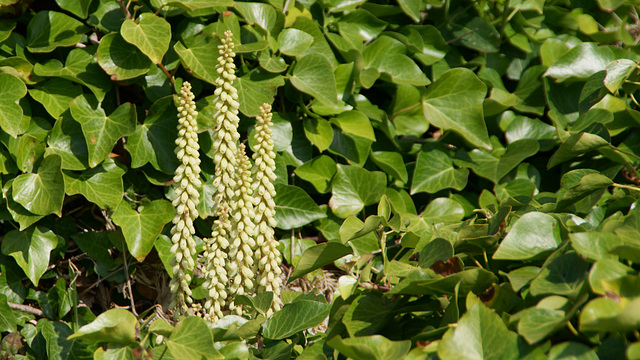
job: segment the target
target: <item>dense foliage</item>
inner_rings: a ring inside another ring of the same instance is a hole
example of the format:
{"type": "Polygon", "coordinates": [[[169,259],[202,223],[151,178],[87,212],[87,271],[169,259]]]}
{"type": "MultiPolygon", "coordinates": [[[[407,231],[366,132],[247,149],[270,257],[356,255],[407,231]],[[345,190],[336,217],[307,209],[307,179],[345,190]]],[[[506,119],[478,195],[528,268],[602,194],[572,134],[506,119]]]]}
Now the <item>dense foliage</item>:
{"type": "Polygon", "coordinates": [[[638,99],[640,17],[632,0],[397,0],[267,0],[261,3],[226,0],[0,0],[0,240],[0,358],[97,359],[445,359],[640,359],[640,208],[640,116],[638,99]],[[191,288],[190,298],[201,303],[206,296],[205,274],[188,266],[176,270],[182,280],[169,287],[173,261],[172,234],[176,188],[178,113],[180,86],[188,80],[196,102],[198,139],[200,179],[199,200],[189,203],[196,207],[194,263],[201,260],[216,217],[214,151],[217,48],[226,30],[233,32],[239,111],[239,136],[251,157],[256,150],[256,119],[264,103],[273,105],[276,233],[284,259],[282,309],[273,313],[273,292],[234,298],[244,308],[242,315],[228,315],[213,324],[195,315],[173,320],[172,290],[191,288]]]}

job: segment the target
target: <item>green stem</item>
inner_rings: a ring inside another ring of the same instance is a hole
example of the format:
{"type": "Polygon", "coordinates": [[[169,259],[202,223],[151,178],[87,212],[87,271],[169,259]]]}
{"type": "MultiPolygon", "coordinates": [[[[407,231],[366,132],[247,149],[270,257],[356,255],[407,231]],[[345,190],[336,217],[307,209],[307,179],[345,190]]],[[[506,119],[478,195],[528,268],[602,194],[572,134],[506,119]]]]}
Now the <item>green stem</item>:
{"type": "Polygon", "coordinates": [[[619,184],[615,183],[613,183],[612,186],[625,189],[637,191],[640,191],[640,188],[628,185],[619,184]]]}
{"type": "Polygon", "coordinates": [[[609,143],[609,147],[613,150],[623,154],[634,158],[638,160],[640,160],[640,156],[634,154],[620,149],[610,144],[609,143]]]}

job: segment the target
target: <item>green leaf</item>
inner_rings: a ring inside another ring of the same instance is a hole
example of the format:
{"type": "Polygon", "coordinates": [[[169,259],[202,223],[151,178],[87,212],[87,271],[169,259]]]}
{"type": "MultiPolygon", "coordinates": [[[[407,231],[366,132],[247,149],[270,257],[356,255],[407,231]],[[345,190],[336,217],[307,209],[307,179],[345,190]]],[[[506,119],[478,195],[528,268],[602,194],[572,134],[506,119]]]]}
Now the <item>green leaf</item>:
{"type": "Polygon", "coordinates": [[[430,224],[435,223],[457,221],[461,220],[464,216],[464,208],[457,201],[447,198],[436,198],[431,201],[421,215],[425,222],[430,224]]]}
{"type": "Polygon", "coordinates": [[[411,343],[409,340],[399,341],[392,341],[380,335],[366,336],[354,337],[342,339],[339,335],[327,342],[328,345],[334,348],[344,355],[351,359],[358,360],[365,360],[374,359],[378,360],[391,359],[405,359],[411,347],[411,343]]]}
{"type": "Polygon", "coordinates": [[[70,12],[80,18],[85,19],[87,18],[92,0],[56,0],[56,2],[61,8],[70,12]]]}
{"type": "Polygon", "coordinates": [[[562,359],[571,360],[598,360],[599,358],[595,351],[591,348],[581,343],[575,342],[563,342],[563,343],[555,345],[549,352],[548,360],[564,360],[562,359]]]}
{"type": "Polygon", "coordinates": [[[588,269],[590,265],[585,261],[575,252],[569,252],[552,259],[547,263],[543,267],[540,273],[532,282],[530,288],[531,294],[535,296],[547,294],[562,295],[572,298],[577,297],[586,278],[588,269]]]}
{"type": "Polygon", "coordinates": [[[15,76],[5,73],[0,73],[0,127],[6,132],[14,138],[26,131],[28,127],[28,118],[23,119],[23,110],[18,101],[25,96],[27,92],[27,88],[23,82],[15,76]]]}
{"type": "Polygon", "coordinates": [[[338,259],[344,256],[352,253],[351,248],[342,244],[333,242],[326,243],[322,243],[311,247],[304,252],[298,264],[290,276],[288,281],[290,282],[310,272],[329,264],[338,259]]]}
{"type": "MultiPolygon", "coordinates": [[[[364,66],[368,71],[375,70],[379,73],[383,74],[392,82],[398,84],[403,84],[416,85],[420,86],[429,84],[430,80],[426,77],[424,73],[412,59],[405,55],[405,46],[399,41],[388,36],[381,36],[367,46],[363,52],[364,66]]],[[[370,85],[366,86],[363,82],[363,86],[370,87],[370,85]]]]}
{"type": "Polygon", "coordinates": [[[476,298],[471,294],[467,299],[467,311],[459,320],[457,326],[448,330],[443,337],[438,347],[438,357],[443,360],[481,359],[488,360],[518,359],[518,353],[517,334],[508,330],[504,323],[495,312],[476,299],[469,304],[471,298],[476,298]]]}
{"type": "Polygon", "coordinates": [[[606,70],[606,75],[604,80],[604,84],[607,89],[612,93],[616,93],[622,87],[624,83],[638,68],[638,64],[632,60],[626,59],[619,59],[608,63],[606,70]]]}
{"type": "Polygon", "coordinates": [[[383,299],[382,294],[378,293],[369,293],[360,295],[353,301],[347,310],[342,320],[348,332],[351,337],[359,337],[376,334],[380,329],[384,328],[387,323],[392,316],[391,305],[390,301],[383,299]]]}
{"type": "Polygon", "coordinates": [[[98,101],[102,101],[107,93],[111,90],[112,84],[108,76],[96,62],[93,53],[87,48],[72,49],[68,55],[64,64],[56,59],[51,59],[43,64],[36,63],[33,71],[37,76],[52,77],[57,77],[78,83],[88,87],[95,95],[98,101]]]}
{"type": "Polygon", "coordinates": [[[323,322],[329,314],[331,308],[331,304],[308,300],[299,300],[284,306],[283,309],[277,312],[263,324],[263,334],[265,338],[277,340],[287,338],[299,332],[316,326],[323,322]]]}
{"type": "Polygon", "coordinates": [[[234,86],[238,91],[239,110],[245,115],[251,117],[257,116],[260,112],[259,108],[265,103],[271,104],[276,94],[279,87],[284,85],[284,81],[283,76],[267,73],[258,69],[247,74],[241,77],[237,77],[234,82],[234,86]]]}
{"type": "Polygon", "coordinates": [[[122,200],[115,210],[112,216],[113,222],[122,229],[123,235],[130,253],[139,261],[143,261],[153,247],[154,243],[164,226],[173,219],[175,210],[171,204],[165,200],[155,200],[143,206],[145,207],[139,212],[131,208],[128,202],[122,200]]]}
{"type": "Polygon", "coordinates": [[[405,183],[408,182],[408,175],[405,163],[401,154],[397,152],[376,151],[371,153],[371,158],[377,166],[388,174],[401,181],[405,183]]]}
{"type": "Polygon", "coordinates": [[[305,163],[294,170],[296,176],[311,183],[319,193],[326,193],[329,189],[331,181],[337,170],[336,163],[328,156],[322,155],[305,163]]]}
{"type": "Polygon", "coordinates": [[[48,80],[29,90],[31,97],[42,104],[51,116],[56,119],[60,117],[62,113],[69,109],[69,103],[74,99],[82,94],[82,89],[71,82],[67,80],[54,78],[56,79],[48,80]]]}
{"type": "Polygon", "coordinates": [[[26,40],[29,51],[36,53],[47,53],[52,51],[58,47],[66,47],[75,45],[80,42],[82,36],[88,29],[79,21],[63,13],[52,11],[38,11],[28,24],[26,40]]]}
{"type": "Polygon", "coordinates": [[[551,157],[547,166],[549,169],[561,163],[592,150],[609,145],[610,142],[598,135],[585,132],[579,132],[568,137],[566,141],[561,145],[551,157]]]}
{"type": "Polygon", "coordinates": [[[466,186],[469,170],[464,168],[458,169],[454,167],[452,158],[442,150],[438,148],[428,149],[426,148],[418,154],[412,180],[411,189],[411,194],[422,192],[434,193],[447,188],[452,188],[457,190],[461,190],[466,186]]]}
{"type": "Polygon", "coordinates": [[[115,209],[122,199],[123,192],[123,182],[122,177],[125,173],[124,166],[119,166],[113,160],[108,158],[103,163],[96,167],[79,173],[68,171],[64,171],[65,187],[67,195],[81,194],[89,201],[104,209],[115,209]]]}
{"type": "Polygon", "coordinates": [[[139,324],[135,316],[130,312],[124,309],[116,309],[108,310],[99,315],[95,320],[88,324],[83,326],[67,338],[68,340],[75,339],[83,339],[104,342],[110,342],[122,344],[127,344],[136,340],[139,335],[139,324]]]}
{"type": "Polygon", "coordinates": [[[446,130],[450,129],[459,134],[472,144],[488,149],[491,149],[487,130],[483,114],[483,103],[487,90],[486,85],[470,70],[463,68],[456,68],[448,71],[443,74],[432,84],[428,87],[422,99],[423,110],[425,118],[433,125],[446,130]]]}
{"type": "Polygon", "coordinates": [[[445,261],[449,259],[454,256],[454,252],[453,245],[447,240],[440,238],[436,238],[431,241],[420,250],[418,263],[420,267],[425,268],[429,268],[433,265],[438,261],[445,261]]]}
{"type": "Polygon", "coordinates": [[[123,104],[107,117],[99,103],[90,103],[86,96],[82,95],[71,102],[70,107],[71,113],[74,119],[81,125],[88,150],[89,167],[94,167],[104,160],[112,150],[116,143],[121,137],[131,135],[135,130],[135,125],[137,120],[135,106],[130,103],[123,104]]]}
{"type": "Polygon", "coordinates": [[[188,43],[188,48],[180,42],[176,42],[174,49],[180,58],[182,63],[185,68],[191,71],[194,76],[211,84],[215,84],[215,81],[218,76],[216,69],[217,61],[217,46],[221,44],[220,40],[216,37],[211,36],[207,34],[201,34],[188,43]],[[211,56],[214,51],[215,55],[211,56]]]}
{"type": "Polygon", "coordinates": [[[55,123],[49,134],[47,141],[47,147],[45,153],[48,157],[51,154],[56,154],[60,156],[62,161],[61,168],[67,170],[85,170],[88,166],[88,152],[80,124],[74,120],[69,111],[65,112],[55,123]]]}
{"type": "Polygon", "coordinates": [[[302,53],[308,49],[313,42],[313,36],[301,30],[289,28],[282,31],[278,36],[278,44],[280,52],[283,54],[291,56],[296,56],[302,53]]]}
{"type": "Polygon", "coordinates": [[[131,167],[137,168],[149,163],[156,169],[167,174],[173,174],[179,164],[174,150],[176,149],[175,140],[177,137],[177,111],[172,97],[166,97],[158,100],[151,105],[146,116],[143,124],[136,125],[135,132],[127,138],[127,142],[125,146],[131,155],[131,167]]]}
{"type": "Polygon", "coordinates": [[[120,34],[115,33],[111,33],[102,37],[101,41],[96,53],[98,63],[104,70],[107,74],[111,75],[112,80],[120,81],[135,78],[148,72],[152,64],[148,57],[143,54],[136,46],[130,44],[124,40],[120,34]]]}
{"type": "Polygon", "coordinates": [[[46,351],[49,359],[83,359],[92,358],[92,351],[87,345],[80,341],[76,340],[68,340],[67,337],[72,334],[72,331],[68,324],[61,321],[52,322],[45,319],[44,320],[38,321],[37,328],[40,335],[45,339],[47,346],[46,351]]]}
{"type": "Polygon", "coordinates": [[[523,160],[536,154],[539,149],[538,141],[529,139],[522,139],[509,144],[506,150],[495,150],[490,152],[483,149],[475,149],[468,153],[469,161],[460,159],[455,159],[459,163],[468,166],[478,175],[497,183],[505,176],[520,164],[523,160]]]}
{"type": "Polygon", "coordinates": [[[509,260],[526,260],[533,259],[542,254],[547,253],[555,249],[561,243],[560,228],[555,219],[550,215],[538,212],[530,212],[523,215],[511,228],[507,236],[503,239],[493,257],[494,259],[509,260]]]}
{"type": "Polygon", "coordinates": [[[557,209],[562,209],[573,204],[597,191],[612,185],[613,181],[606,176],[601,174],[594,170],[588,169],[577,169],[564,174],[561,180],[562,189],[558,192],[557,209]]]}
{"type": "Polygon", "coordinates": [[[615,56],[610,48],[603,46],[599,46],[594,43],[581,43],[565,53],[550,66],[544,74],[544,76],[551,77],[559,81],[563,81],[568,79],[579,80],[586,80],[592,75],[602,70],[605,70],[610,62],[615,60],[615,56]]]}
{"type": "Polygon", "coordinates": [[[341,112],[337,117],[331,119],[331,122],[337,125],[345,133],[346,133],[364,138],[374,141],[376,140],[373,128],[369,119],[362,112],[355,110],[341,112]]]}
{"type": "Polygon", "coordinates": [[[3,190],[4,197],[6,200],[7,209],[11,215],[12,218],[20,224],[20,230],[23,230],[27,228],[44,217],[44,215],[37,215],[30,212],[21,205],[13,200],[13,180],[14,179],[10,180],[4,185],[3,190]]]}
{"type": "Polygon", "coordinates": [[[233,6],[234,4],[232,0],[159,0],[158,3],[162,6],[176,7],[177,8],[192,12],[209,9],[217,7],[233,6]]]}
{"type": "Polygon", "coordinates": [[[315,118],[305,118],[303,121],[304,131],[305,135],[310,142],[317,147],[319,151],[323,151],[327,149],[331,144],[333,140],[333,129],[329,122],[321,118],[315,118]]]}
{"type": "Polygon", "coordinates": [[[214,347],[213,336],[205,321],[201,318],[197,316],[191,316],[180,321],[176,326],[167,340],[167,348],[169,353],[174,359],[182,360],[208,358],[222,358],[221,354],[214,347]]]}
{"type": "Polygon", "coordinates": [[[475,17],[463,25],[454,24],[453,29],[453,35],[456,37],[460,37],[460,42],[465,46],[471,49],[476,50],[482,53],[489,53],[498,52],[500,45],[500,35],[493,25],[486,20],[480,17],[475,17]]]}
{"type": "Polygon", "coordinates": [[[535,307],[526,309],[523,311],[518,324],[518,333],[526,339],[531,345],[542,340],[564,327],[566,323],[564,311],[550,309],[546,308],[535,307]]]}
{"type": "Polygon", "coordinates": [[[12,230],[5,235],[1,245],[2,254],[12,256],[34,285],[38,286],[39,280],[45,272],[49,264],[51,251],[58,245],[59,241],[63,241],[61,237],[56,236],[52,231],[45,228],[37,227],[31,227],[24,231],[12,230]]]}
{"type": "Polygon", "coordinates": [[[17,321],[14,315],[13,310],[9,307],[7,297],[5,294],[0,294],[0,332],[17,332],[17,321]]]}
{"type": "Polygon", "coordinates": [[[292,74],[289,78],[292,85],[297,89],[312,96],[324,104],[330,107],[339,107],[339,104],[335,77],[330,62],[324,57],[317,54],[310,54],[302,57],[298,60],[292,74]]]}
{"type": "Polygon", "coordinates": [[[398,3],[405,14],[411,18],[414,22],[419,23],[420,21],[420,13],[422,9],[422,1],[418,0],[398,0],[398,3]]]}
{"type": "Polygon", "coordinates": [[[359,167],[337,164],[337,172],[332,183],[332,196],[329,201],[329,205],[335,215],[344,218],[355,214],[361,211],[365,206],[374,204],[378,202],[384,193],[386,186],[386,178],[384,173],[376,171],[371,172],[359,167]]]}
{"type": "Polygon", "coordinates": [[[62,208],[64,196],[64,179],[61,170],[61,158],[57,155],[48,155],[41,163],[38,169],[37,173],[29,173],[20,175],[16,177],[12,185],[13,193],[13,200],[22,205],[26,209],[32,213],[38,215],[43,215],[56,214],[60,217],[62,208]]]}
{"type": "Polygon", "coordinates": [[[305,191],[298,187],[284,184],[276,184],[276,195],[274,199],[276,206],[276,211],[275,218],[277,223],[277,227],[284,230],[298,228],[317,220],[327,216],[318,206],[314,201],[305,191]]]}
{"type": "Polygon", "coordinates": [[[123,39],[127,42],[134,45],[154,63],[161,64],[164,55],[169,48],[171,37],[171,26],[167,21],[151,13],[142,13],[135,21],[127,19],[123,22],[120,32],[123,39]]]}

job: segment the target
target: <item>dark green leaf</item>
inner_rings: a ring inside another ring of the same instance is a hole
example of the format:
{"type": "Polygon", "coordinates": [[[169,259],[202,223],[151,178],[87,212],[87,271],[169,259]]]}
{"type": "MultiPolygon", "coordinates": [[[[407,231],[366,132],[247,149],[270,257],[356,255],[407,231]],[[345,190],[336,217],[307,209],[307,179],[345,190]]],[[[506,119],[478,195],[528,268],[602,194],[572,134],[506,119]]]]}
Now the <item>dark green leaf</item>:
{"type": "Polygon", "coordinates": [[[13,257],[34,285],[38,286],[39,281],[49,264],[50,256],[51,251],[55,248],[62,239],[55,235],[52,231],[45,228],[35,227],[31,227],[25,231],[20,231],[14,230],[7,233],[4,237],[2,244],[2,253],[13,257]]]}
{"type": "Polygon", "coordinates": [[[276,184],[276,195],[274,199],[276,206],[276,213],[275,218],[277,223],[277,227],[285,230],[297,228],[310,223],[321,218],[327,217],[326,215],[306,192],[300,188],[295,186],[280,184],[276,184]]]}

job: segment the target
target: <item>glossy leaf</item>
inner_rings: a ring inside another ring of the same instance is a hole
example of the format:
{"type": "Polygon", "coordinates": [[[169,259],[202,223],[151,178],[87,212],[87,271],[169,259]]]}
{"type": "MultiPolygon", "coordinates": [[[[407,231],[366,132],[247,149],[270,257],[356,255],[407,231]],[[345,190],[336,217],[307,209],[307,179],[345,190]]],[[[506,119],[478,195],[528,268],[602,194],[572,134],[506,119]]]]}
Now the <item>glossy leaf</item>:
{"type": "Polygon", "coordinates": [[[300,300],[284,306],[282,310],[274,314],[274,316],[266,321],[263,326],[263,335],[269,339],[281,339],[289,337],[300,331],[314,327],[321,323],[329,314],[331,304],[307,300],[300,300]]]}
{"type": "Polygon", "coordinates": [[[16,177],[12,185],[13,191],[13,200],[20,204],[29,211],[37,215],[43,215],[56,214],[60,217],[63,203],[65,183],[61,170],[61,158],[57,155],[48,155],[41,163],[36,173],[29,173],[20,175],[16,177]]]}
{"type": "Polygon", "coordinates": [[[518,260],[533,259],[539,255],[557,248],[561,241],[559,226],[556,221],[552,216],[543,213],[535,212],[531,212],[522,216],[512,227],[507,236],[503,239],[493,257],[495,259],[503,259],[518,260]]]}
{"type": "Polygon", "coordinates": [[[296,56],[302,53],[308,49],[313,42],[313,36],[308,34],[302,30],[294,29],[289,28],[282,31],[278,36],[278,40],[279,48],[280,52],[286,55],[292,56],[296,56]]]}
{"type": "Polygon", "coordinates": [[[607,47],[599,46],[594,43],[582,43],[567,52],[555,61],[547,70],[544,75],[555,79],[558,81],[563,81],[568,79],[585,80],[590,76],[599,71],[605,70],[608,64],[615,59],[613,52],[607,47]]]}
{"type": "Polygon", "coordinates": [[[122,36],[116,33],[110,33],[103,37],[97,50],[96,54],[99,64],[107,74],[111,75],[111,79],[120,81],[135,78],[148,72],[152,63],[147,56],[142,53],[136,46],[130,44],[123,39],[122,36]]]}
{"type": "Polygon", "coordinates": [[[74,119],[81,125],[88,150],[89,167],[94,167],[104,160],[111,152],[115,144],[121,137],[130,135],[135,131],[136,117],[135,106],[129,103],[126,103],[120,106],[108,116],[100,106],[100,104],[92,103],[83,95],[71,102],[70,107],[71,113],[74,119]]]}
{"type": "Polygon", "coordinates": [[[155,241],[165,224],[172,220],[174,216],[174,210],[172,205],[168,202],[164,200],[156,200],[149,203],[139,212],[131,208],[128,202],[124,201],[119,203],[112,216],[113,222],[122,229],[123,235],[130,253],[139,261],[143,261],[153,247],[155,241]]]}
{"type": "Polygon", "coordinates": [[[290,276],[288,281],[291,281],[319,268],[331,263],[340,258],[351,253],[351,249],[348,247],[338,243],[331,242],[319,244],[308,249],[304,252],[298,264],[290,276]]]}
{"type": "Polygon", "coordinates": [[[35,227],[31,227],[24,231],[12,230],[5,235],[1,246],[2,253],[9,256],[13,257],[34,285],[38,286],[39,280],[45,272],[49,264],[51,252],[58,244],[62,239],[46,228],[35,227]]]}
{"type": "Polygon", "coordinates": [[[123,39],[127,42],[134,45],[154,63],[161,63],[163,57],[169,48],[171,37],[171,26],[163,19],[150,13],[143,13],[134,21],[127,18],[123,23],[120,32],[123,39]]]}
{"type": "Polygon", "coordinates": [[[23,110],[19,104],[19,100],[25,96],[27,92],[27,88],[23,82],[15,76],[5,73],[0,73],[0,125],[5,132],[14,137],[25,132],[28,126],[28,118],[26,122],[23,119],[23,110]]]}
{"type": "Polygon", "coordinates": [[[370,172],[364,169],[353,166],[347,166],[338,164],[336,174],[332,184],[332,196],[329,201],[329,205],[335,215],[344,218],[355,214],[361,211],[365,206],[377,203],[384,193],[386,185],[386,180],[383,172],[370,172]]]}
{"type": "Polygon", "coordinates": [[[87,29],[81,22],[63,13],[52,11],[40,11],[32,18],[27,27],[27,35],[26,40],[29,51],[36,53],[47,53],[52,51],[58,47],[66,47],[75,45],[81,40],[82,36],[87,29]]]}
{"type": "Polygon", "coordinates": [[[201,34],[189,43],[187,48],[180,42],[176,42],[173,48],[180,58],[183,66],[191,71],[194,76],[211,84],[215,84],[215,80],[218,75],[216,70],[217,58],[217,54],[212,56],[213,49],[217,49],[217,46],[221,44],[220,40],[216,37],[201,34]]]}
{"type": "Polygon", "coordinates": [[[221,358],[219,352],[214,348],[213,335],[202,318],[196,316],[192,316],[184,319],[178,323],[167,341],[167,345],[168,353],[175,359],[192,359],[205,357],[206,358],[221,358]]]}
{"type": "Polygon", "coordinates": [[[485,84],[470,70],[460,68],[450,70],[441,75],[436,82],[429,86],[422,99],[424,115],[428,122],[437,127],[447,130],[452,130],[458,133],[471,143],[478,146],[490,149],[489,137],[483,115],[482,105],[487,89],[485,84]]]}
{"type": "Polygon", "coordinates": [[[297,228],[310,223],[318,219],[326,217],[326,215],[306,192],[300,188],[295,186],[280,184],[276,184],[276,195],[274,199],[276,206],[275,208],[276,212],[275,218],[279,228],[287,230],[297,228]]]}
{"type": "Polygon", "coordinates": [[[88,200],[104,209],[108,208],[115,209],[123,198],[123,181],[122,177],[125,173],[125,169],[117,164],[112,159],[107,159],[100,165],[92,169],[86,170],[79,174],[74,172],[68,171],[64,172],[65,186],[65,190],[68,195],[81,194],[88,200]]]}
{"type": "Polygon", "coordinates": [[[342,354],[352,359],[356,360],[377,359],[375,360],[392,359],[400,359],[405,358],[411,347],[409,340],[401,341],[392,341],[380,335],[367,336],[355,337],[344,339],[338,336],[330,340],[327,344],[337,350],[342,354]]]}
{"type": "Polygon", "coordinates": [[[289,79],[292,85],[299,90],[312,96],[324,104],[331,107],[339,107],[336,82],[331,65],[325,57],[315,54],[310,54],[305,56],[300,57],[289,79]]]}
{"type": "Polygon", "coordinates": [[[336,163],[329,157],[325,155],[322,155],[307,162],[295,169],[295,173],[298,177],[311,183],[319,193],[324,193],[328,191],[333,177],[337,170],[336,163]]]}
{"type": "Polygon", "coordinates": [[[126,344],[133,342],[139,336],[139,324],[135,316],[130,312],[124,309],[111,309],[101,314],[92,322],[82,327],[68,337],[69,340],[76,339],[82,339],[113,342],[115,343],[126,344]]]}
{"type": "Polygon", "coordinates": [[[454,167],[452,158],[441,149],[435,148],[433,149],[425,149],[418,154],[412,180],[411,189],[411,194],[422,192],[434,193],[447,188],[451,188],[460,190],[466,186],[469,172],[468,169],[462,168],[459,169],[454,167]]]}
{"type": "Polygon", "coordinates": [[[62,113],[69,109],[69,103],[82,94],[82,89],[67,80],[55,78],[45,82],[40,86],[30,89],[29,94],[37,101],[41,103],[52,117],[56,119],[60,117],[62,113]]]}

